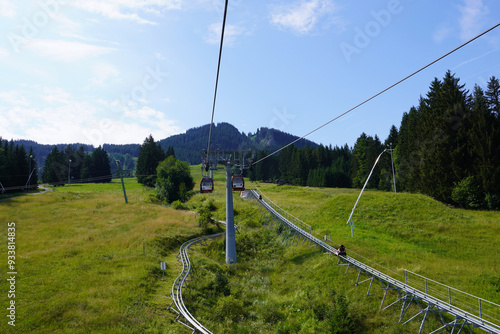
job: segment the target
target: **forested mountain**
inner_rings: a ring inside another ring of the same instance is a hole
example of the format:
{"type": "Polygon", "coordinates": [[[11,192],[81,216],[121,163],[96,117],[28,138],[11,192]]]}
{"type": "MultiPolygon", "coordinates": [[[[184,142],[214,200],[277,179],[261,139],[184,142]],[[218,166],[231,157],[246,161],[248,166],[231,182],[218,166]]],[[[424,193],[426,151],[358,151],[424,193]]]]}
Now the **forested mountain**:
{"type": "MultiPolygon", "coordinates": [[[[228,123],[213,124],[212,132],[211,149],[224,149],[231,150],[251,148],[255,150],[266,149],[272,151],[298,138],[290,134],[275,129],[261,128],[254,133],[247,135],[228,123]]],[[[174,148],[177,159],[193,164],[199,164],[201,160],[201,151],[207,148],[210,127],[208,124],[200,127],[189,129],[185,133],[172,136],[157,142],[165,152],[170,147],[174,148]]],[[[77,143],[73,144],[64,144],[50,145],[40,144],[31,140],[15,140],[13,144],[28,150],[33,149],[33,159],[39,168],[38,172],[41,176],[47,157],[55,146],[61,152],[67,151],[91,153],[96,149],[91,145],[77,143]]],[[[115,175],[118,167],[114,160],[119,160],[123,169],[132,173],[136,168],[137,159],[139,156],[140,144],[129,144],[123,145],[105,144],[101,147],[109,154],[111,171],[115,175]]],[[[302,139],[296,143],[297,147],[303,147],[307,145],[311,147],[317,147],[316,143],[302,139]]],[[[71,170],[79,167],[73,167],[76,163],[72,162],[71,170]]],[[[84,161],[76,158],[72,161],[84,161]]],[[[77,175],[75,171],[72,175],[77,175]]]]}
{"type": "MultiPolygon", "coordinates": [[[[220,149],[227,150],[251,149],[258,150],[266,149],[272,151],[298,138],[298,137],[275,129],[263,128],[258,129],[256,133],[247,135],[239,130],[230,123],[222,123],[214,124],[212,128],[211,147],[212,150],[220,149]]],[[[170,146],[174,147],[177,159],[188,162],[191,164],[197,164],[201,163],[201,151],[207,149],[208,140],[210,129],[209,124],[188,130],[183,134],[175,135],[159,141],[160,146],[165,150],[170,146]]],[[[296,143],[296,147],[305,147],[306,145],[316,148],[317,144],[311,141],[302,139],[296,143]]]]}
{"type": "MultiPolygon", "coordinates": [[[[224,149],[231,150],[252,148],[257,150],[262,149],[274,150],[298,138],[294,136],[275,129],[261,128],[257,130],[255,134],[244,134],[232,125],[227,123],[213,124],[211,143],[211,149],[224,149]]],[[[166,152],[170,145],[175,149],[177,159],[193,164],[197,164],[201,163],[201,151],[207,148],[209,129],[209,124],[204,126],[193,128],[186,131],[186,133],[175,135],[157,142],[166,152]]],[[[124,170],[134,171],[141,144],[127,144],[123,145],[111,144],[105,144],[101,147],[110,155],[112,172],[116,172],[117,166],[114,160],[119,160],[122,165],[124,170]]],[[[23,145],[27,150],[32,146],[36,162],[41,170],[46,162],[44,161],[55,145],[60,152],[66,150],[68,144],[47,145],[28,140],[15,140],[14,143],[19,146],[23,145]]],[[[91,145],[77,143],[68,145],[76,152],[81,146],[85,152],[90,153],[96,149],[91,145]]],[[[296,143],[297,147],[303,147],[307,145],[315,148],[317,144],[308,140],[301,140],[296,143]]]]}

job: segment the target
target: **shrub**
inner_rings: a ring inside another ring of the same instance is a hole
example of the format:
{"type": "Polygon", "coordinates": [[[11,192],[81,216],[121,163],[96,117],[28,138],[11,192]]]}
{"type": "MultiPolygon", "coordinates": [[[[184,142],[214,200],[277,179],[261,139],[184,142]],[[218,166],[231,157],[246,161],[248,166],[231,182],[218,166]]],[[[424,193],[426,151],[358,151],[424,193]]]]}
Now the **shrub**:
{"type": "Polygon", "coordinates": [[[456,203],[462,207],[466,208],[477,209],[481,208],[485,206],[484,199],[484,193],[483,193],[479,182],[472,176],[470,176],[465,178],[456,184],[452,192],[452,200],[456,203]]]}
{"type": "Polygon", "coordinates": [[[330,333],[343,334],[355,333],[359,331],[358,326],[349,312],[349,305],[346,297],[342,294],[337,294],[335,306],[332,310],[331,318],[330,323],[330,333]]]}
{"type": "Polygon", "coordinates": [[[215,223],[215,221],[212,216],[212,212],[209,209],[209,205],[203,205],[199,210],[198,212],[199,216],[197,222],[198,222],[198,226],[202,228],[205,233],[208,231],[208,226],[215,223]]]}
{"type": "Polygon", "coordinates": [[[157,168],[156,190],[156,194],[159,199],[168,203],[171,203],[177,200],[183,201],[183,202],[187,200],[190,193],[194,186],[193,179],[190,173],[189,165],[185,162],[177,160],[172,155],[160,163],[157,168]]]}
{"type": "Polygon", "coordinates": [[[205,204],[208,211],[213,212],[217,210],[217,208],[215,204],[214,203],[213,199],[209,199],[205,204]]]}
{"type": "Polygon", "coordinates": [[[500,199],[498,195],[488,193],[485,197],[486,207],[490,210],[495,210],[500,209],[500,199]]]}
{"type": "Polygon", "coordinates": [[[181,202],[180,200],[175,200],[177,201],[172,202],[172,207],[176,210],[188,210],[188,207],[181,202]]]}

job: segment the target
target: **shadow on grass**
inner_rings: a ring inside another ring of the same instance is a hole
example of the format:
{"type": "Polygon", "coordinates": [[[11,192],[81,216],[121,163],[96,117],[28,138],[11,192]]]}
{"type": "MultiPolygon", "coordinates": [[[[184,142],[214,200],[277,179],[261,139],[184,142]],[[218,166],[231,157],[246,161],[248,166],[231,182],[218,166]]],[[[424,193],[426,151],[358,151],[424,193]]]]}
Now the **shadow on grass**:
{"type": "Polygon", "coordinates": [[[302,264],[308,260],[309,259],[317,255],[318,251],[312,251],[310,252],[298,255],[290,259],[294,264],[302,264]]]}

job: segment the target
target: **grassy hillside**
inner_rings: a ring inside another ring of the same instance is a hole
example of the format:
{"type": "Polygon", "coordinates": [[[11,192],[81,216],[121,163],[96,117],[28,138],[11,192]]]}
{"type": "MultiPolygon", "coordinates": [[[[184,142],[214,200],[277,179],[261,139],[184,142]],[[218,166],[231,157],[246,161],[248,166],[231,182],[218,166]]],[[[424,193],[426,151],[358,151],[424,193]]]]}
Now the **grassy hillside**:
{"type": "Polygon", "coordinates": [[[354,257],[364,257],[400,275],[406,269],[500,304],[500,259],[497,255],[500,249],[500,212],[468,211],[449,207],[423,195],[403,193],[398,194],[375,191],[365,191],[353,216],[355,224],[354,237],[350,239],[350,229],[346,223],[360,190],[332,189],[312,189],[288,187],[267,187],[262,190],[280,206],[310,224],[317,235],[330,235],[335,244],[343,243],[354,257]]]}
{"type": "MultiPolygon", "coordinates": [[[[16,198],[0,203],[1,239],[6,243],[8,222],[16,223],[16,326],[14,331],[4,318],[0,325],[0,332],[29,333],[188,333],[166,309],[171,302],[169,295],[172,283],[181,269],[175,257],[182,242],[202,233],[192,213],[143,202],[151,192],[129,178],[126,184],[129,203],[125,205],[120,182],[61,186],[51,193],[16,198]],[[168,264],[164,279],[159,269],[161,260],[168,264]]],[[[365,297],[367,286],[354,287],[355,273],[343,275],[345,268],[335,266],[336,260],[307,245],[288,247],[270,230],[263,228],[258,209],[253,203],[234,194],[235,218],[241,230],[237,237],[238,265],[228,268],[224,263],[224,239],[209,242],[202,250],[192,251],[195,273],[186,290],[186,302],[190,310],[215,333],[327,333],[339,328],[356,328],[365,333],[386,333],[415,332],[418,322],[403,326],[396,325],[398,308],[379,312],[380,295],[365,297]]],[[[344,243],[352,256],[354,252],[398,274],[405,268],[498,303],[500,281],[498,252],[500,248],[498,239],[500,212],[475,212],[452,209],[423,196],[366,191],[353,218],[356,223],[354,238],[348,238],[350,231],[345,223],[359,192],[355,190],[278,187],[267,184],[247,184],[247,187],[259,187],[274,201],[312,226],[317,236],[330,235],[334,244],[344,243]]],[[[213,214],[222,221],[225,217],[225,184],[223,171],[216,171],[216,192],[209,194],[197,194],[190,201],[192,210],[211,200],[218,209],[213,214]]],[[[6,284],[0,300],[3,310],[8,304],[6,284]]],[[[198,183],[201,176],[200,166],[192,166],[192,173],[198,183]]],[[[0,251],[1,257],[7,259],[5,245],[0,251]]],[[[0,279],[6,279],[6,268],[0,274],[0,279]]]]}
{"type": "MultiPolygon", "coordinates": [[[[379,311],[382,293],[379,285],[374,285],[371,292],[375,296],[365,297],[369,283],[354,288],[356,277],[354,272],[344,276],[345,267],[336,266],[336,259],[306,245],[287,246],[270,230],[259,227],[262,223],[255,207],[246,200],[235,198],[236,221],[242,233],[237,235],[238,266],[234,268],[224,267],[224,240],[213,241],[201,252],[194,252],[196,275],[186,294],[186,302],[191,310],[208,328],[218,333],[329,333],[333,332],[386,333],[417,332],[421,322],[417,320],[403,326],[397,324],[400,305],[385,311],[379,311]]],[[[312,224],[316,237],[331,236],[333,245],[345,244],[349,254],[394,277],[403,280],[403,270],[407,269],[443,283],[494,302],[500,303],[499,242],[500,212],[467,211],[451,208],[425,196],[404,193],[396,194],[366,190],[353,217],[356,225],[352,239],[346,222],[360,190],[342,189],[322,189],[291,187],[279,187],[269,184],[248,184],[247,187],[258,187],[275,202],[307,223],[312,224]]],[[[216,177],[216,191],[212,194],[195,197],[212,199],[220,209],[215,214],[223,220],[224,214],[224,182],[221,170],[216,177]]],[[[426,325],[429,331],[440,327],[433,317],[426,325]]],[[[414,315],[418,310],[413,306],[408,313],[414,315]]],[[[391,295],[391,303],[397,296],[391,295]]]]}
{"type": "MultiPolygon", "coordinates": [[[[3,227],[0,232],[2,242],[1,257],[7,262],[6,246],[7,222],[15,222],[16,226],[16,313],[16,325],[13,329],[4,319],[0,325],[0,333],[164,333],[170,326],[175,333],[179,324],[171,324],[172,319],[166,308],[170,302],[168,295],[173,281],[178,274],[179,270],[175,257],[179,244],[201,233],[193,214],[143,202],[149,192],[133,180],[128,178],[126,186],[130,204],[125,204],[120,183],[59,186],[55,192],[32,196],[20,197],[0,203],[0,219],[3,227]],[[168,263],[164,280],[160,269],[160,260],[168,263]],[[153,299],[162,299],[157,305],[153,299]]],[[[3,310],[8,306],[7,291],[3,289],[0,300],[3,310]]],[[[4,265],[0,277],[5,283],[6,271],[4,265]]]]}

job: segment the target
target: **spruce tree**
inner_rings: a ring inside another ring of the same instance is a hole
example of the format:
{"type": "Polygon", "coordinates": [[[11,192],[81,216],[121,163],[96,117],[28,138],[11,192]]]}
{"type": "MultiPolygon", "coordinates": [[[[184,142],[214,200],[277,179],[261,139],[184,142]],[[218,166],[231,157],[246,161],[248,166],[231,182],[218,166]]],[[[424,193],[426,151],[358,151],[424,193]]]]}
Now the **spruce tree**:
{"type": "Polygon", "coordinates": [[[111,182],[112,177],[110,163],[108,155],[106,151],[100,146],[92,152],[91,157],[92,167],[91,167],[93,182],[98,183],[106,183],[111,182]]]}
{"type": "Polygon", "coordinates": [[[44,167],[42,174],[42,180],[43,182],[55,185],[62,185],[66,183],[67,175],[67,163],[65,163],[64,152],[60,152],[56,146],[54,146],[51,152],[47,155],[44,167]]]}
{"type": "Polygon", "coordinates": [[[136,167],[136,174],[138,182],[147,186],[152,187],[155,185],[156,179],[156,169],[161,161],[165,160],[165,154],[159,144],[155,143],[155,142],[151,134],[150,136],[146,138],[140,149],[136,167]]]}

